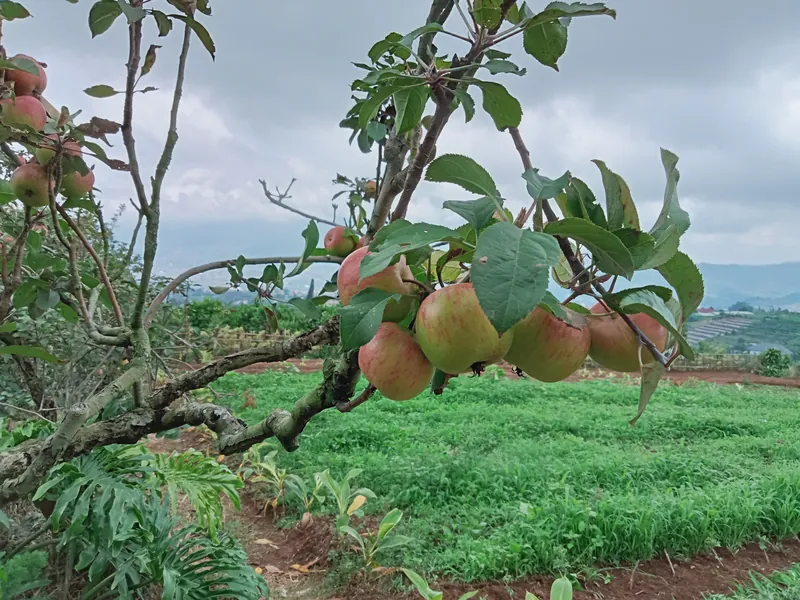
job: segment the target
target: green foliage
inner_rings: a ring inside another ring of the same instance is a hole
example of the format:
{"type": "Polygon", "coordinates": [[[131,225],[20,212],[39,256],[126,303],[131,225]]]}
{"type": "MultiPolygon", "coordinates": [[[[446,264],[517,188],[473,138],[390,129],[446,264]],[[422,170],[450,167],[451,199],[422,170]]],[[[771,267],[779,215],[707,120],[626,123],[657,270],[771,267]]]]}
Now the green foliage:
{"type": "Polygon", "coordinates": [[[48,563],[48,555],[43,550],[18,554],[10,559],[5,561],[2,552],[0,552],[0,597],[4,600],[11,600],[31,597],[28,593],[46,586],[50,581],[44,577],[44,571],[48,563]]]}
{"type": "MultiPolygon", "coordinates": [[[[800,424],[794,406],[795,391],[774,388],[698,385],[664,386],[649,409],[649,416],[632,429],[628,424],[639,402],[638,390],[625,380],[548,384],[527,380],[459,377],[436,399],[426,394],[407,402],[390,402],[378,396],[347,416],[323,413],[312,434],[304,438],[301,452],[281,455],[281,466],[308,480],[323,469],[342,474],[355,467],[380,500],[364,505],[366,515],[381,515],[392,506],[404,511],[398,532],[415,540],[398,563],[424,573],[438,573],[472,581],[554,572],[572,572],[601,563],[636,562],[668,551],[671,556],[688,556],[714,545],[734,546],[763,537],[780,538],[800,532],[800,424]]],[[[255,424],[272,408],[285,408],[318,383],[318,376],[271,372],[256,376],[230,374],[218,383],[221,396],[252,391],[262,404],[240,415],[255,424]]],[[[339,503],[324,503],[323,510],[337,515],[339,503]]]]}
{"type": "Polygon", "coordinates": [[[28,420],[19,422],[11,429],[8,428],[5,418],[0,418],[0,451],[4,449],[16,446],[27,440],[34,439],[41,439],[46,437],[53,433],[54,429],[54,424],[48,421],[42,420],[28,420]]]}
{"type": "Polygon", "coordinates": [[[792,366],[792,361],[790,357],[775,349],[768,349],[759,356],[760,366],[758,373],[769,377],[784,377],[792,366]]]}
{"type": "Polygon", "coordinates": [[[737,584],[735,593],[726,596],[718,595],[709,595],[706,600],[793,600],[800,596],[800,567],[794,566],[786,571],[778,571],[768,576],[755,572],[750,572],[750,581],[747,585],[737,584]]]}
{"type": "Polygon", "coordinates": [[[343,524],[336,527],[340,535],[346,535],[355,540],[361,552],[364,571],[369,572],[379,565],[377,561],[379,556],[389,550],[399,548],[408,544],[412,541],[409,537],[391,533],[402,518],[402,512],[397,509],[393,509],[384,516],[375,532],[361,533],[351,526],[343,524]]]}
{"type": "MultiPolygon", "coordinates": [[[[263,306],[255,303],[231,306],[211,297],[207,297],[191,302],[187,306],[187,311],[189,323],[194,330],[209,332],[222,327],[228,327],[234,329],[242,329],[248,332],[259,332],[267,329],[267,318],[263,306]]],[[[312,318],[294,306],[290,305],[277,305],[276,309],[278,322],[280,330],[290,333],[297,333],[309,330],[329,319],[335,309],[326,306],[320,307],[320,314],[312,318]]]]}

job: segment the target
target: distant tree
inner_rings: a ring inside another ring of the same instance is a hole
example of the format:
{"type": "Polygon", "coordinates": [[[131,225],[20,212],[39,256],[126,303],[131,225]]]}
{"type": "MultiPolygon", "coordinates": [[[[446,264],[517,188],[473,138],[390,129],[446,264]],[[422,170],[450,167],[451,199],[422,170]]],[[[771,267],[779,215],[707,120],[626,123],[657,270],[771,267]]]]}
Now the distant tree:
{"type": "Polygon", "coordinates": [[[729,307],[728,311],[741,312],[755,312],[755,308],[752,305],[742,301],[733,304],[729,307]]]}

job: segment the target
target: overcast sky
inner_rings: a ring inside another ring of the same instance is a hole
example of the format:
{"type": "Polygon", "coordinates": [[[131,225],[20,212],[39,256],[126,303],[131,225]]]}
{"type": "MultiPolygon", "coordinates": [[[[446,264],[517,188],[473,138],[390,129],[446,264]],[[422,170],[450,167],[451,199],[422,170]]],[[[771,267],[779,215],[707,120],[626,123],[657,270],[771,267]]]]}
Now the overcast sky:
{"type": "MultiPolygon", "coordinates": [[[[800,259],[800,204],[797,197],[800,180],[800,1],[774,0],[767,11],[743,0],[617,0],[608,3],[619,16],[576,19],[571,25],[569,46],[558,73],[537,64],[514,38],[505,47],[529,72],[526,77],[498,76],[521,101],[525,112],[521,129],[542,174],[556,176],[568,169],[586,180],[602,198],[599,174],[590,159],[600,158],[629,182],[644,225],[650,227],[659,211],[665,182],[658,147],[666,147],[680,156],[680,196],[694,223],[681,246],[698,261],[718,263],[776,263],[800,259]]],[[[360,73],[351,63],[365,60],[370,45],[391,31],[407,32],[424,23],[429,0],[357,0],[286,2],[275,0],[212,0],[213,17],[203,19],[218,46],[215,63],[198,43],[191,57],[179,125],[181,139],[165,186],[159,271],[172,273],[205,261],[245,255],[295,254],[303,247],[299,233],[307,222],[266,202],[257,179],[283,186],[296,177],[292,203],[310,212],[330,216],[335,173],[364,177],[374,172],[375,157],[348,145],[348,131],[337,126],[351,104],[349,84],[360,73]]],[[[92,41],[86,20],[91,1],[24,0],[35,18],[6,24],[3,33],[7,52],[28,54],[49,64],[47,98],[55,105],[120,120],[121,97],[96,101],[80,91],[98,83],[123,89],[126,37],[122,18],[103,36],[92,41]]],[[[526,197],[519,160],[507,134],[499,133],[484,114],[465,126],[462,112],[452,118],[440,142],[439,153],[458,152],[471,156],[490,170],[513,211],[521,207],[526,197]]],[[[156,66],[143,85],[156,85],[160,91],[137,97],[135,125],[141,161],[149,174],[163,144],[180,32],[158,40],[154,22],[148,21],[145,44],[162,43],[156,66]]],[[[412,202],[410,217],[451,224],[458,222],[440,206],[443,201],[471,197],[454,186],[423,184],[412,202]]],[[[129,178],[99,165],[96,183],[108,208],[133,195],[129,178]]],[[[120,233],[130,230],[133,210],[120,223],[120,233]]],[[[124,158],[120,138],[108,154],[124,158]]],[[[447,27],[457,31],[461,22],[453,18],[447,27]]]]}

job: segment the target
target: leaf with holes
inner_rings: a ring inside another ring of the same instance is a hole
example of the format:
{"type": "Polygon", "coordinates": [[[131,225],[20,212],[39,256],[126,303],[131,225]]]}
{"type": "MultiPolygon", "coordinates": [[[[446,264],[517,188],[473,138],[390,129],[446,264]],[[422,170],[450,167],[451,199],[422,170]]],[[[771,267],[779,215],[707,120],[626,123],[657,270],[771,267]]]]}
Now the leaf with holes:
{"type": "Polygon", "coordinates": [[[487,317],[498,332],[502,334],[524,318],[542,301],[548,286],[550,268],[558,263],[560,251],[557,241],[551,235],[520,229],[508,222],[499,222],[487,228],[479,237],[472,266],[472,282],[480,304],[487,317]]]}
{"type": "Polygon", "coordinates": [[[630,190],[623,178],[609,169],[602,160],[592,160],[601,172],[603,182],[605,189],[608,220],[608,224],[611,229],[617,229],[625,227],[636,229],[640,229],[638,213],[632,198],[630,190]]]}
{"type": "Polygon", "coordinates": [[[591,252],[599,267],[606,273],[624,276],[629,279],[633,276],[635,268],[631,254],[621,240],[612,233],[586,220],[570,217],[546,225],[545,232],[554,235],[571,238],[587,247],[591,252]]]}
{"type": "Polygon", "coordinates": [[[472,193],[492,197],[498,197],[498,193],[496,185],[492,178],[486,170],[474,160],[466,156],[455,154],[445,154],[433,160],[429,165],[425,177],[427,181],[453,183],[472,193]]]}
{"type": "Polygon", "coordinates": [[[483,108],[490,116],[494,122],[497,129],[502,131],[510,127],[519,127],[522,117],[522,108],[520,102],[513,96],[508,91],[503,85],[495,82],[489,82],[476,80],[472,83],[482,90],[483,98],[483,108]]]}
{"type": "Polygon", "coordinates": [[[676,252],[672,258],[657,269],[669,284],[676,290],[681,307],[682,315],[684,321],[690,317],[700,305],[704,297],[704,281],[700,271],[691,258],[682,252],[676,252]]]}

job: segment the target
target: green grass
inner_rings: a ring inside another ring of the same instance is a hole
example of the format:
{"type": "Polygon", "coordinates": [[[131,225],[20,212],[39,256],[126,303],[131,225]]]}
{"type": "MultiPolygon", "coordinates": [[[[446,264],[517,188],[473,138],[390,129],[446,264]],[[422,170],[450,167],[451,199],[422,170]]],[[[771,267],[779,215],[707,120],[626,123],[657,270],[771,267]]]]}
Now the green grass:
{"type": "Polygon", "coordinates": [[[788,571],[774,574],[768,578],[761,575],[751,574],[752,585],[745,587],[740,587],[737,592],[729,596],[712,595],[706,597],[706,600],[797,600],[800,596],[800,566],[796,566],[788,571]]]}
{"type": "MultiPolygon", "coordinates": [[[[707,385],[661,386],[645,416],[634,429],[628,425],[637,404],[638,388],[618,382],[606,381],[546,385],[528,381],[463,378],[455,379],[442,397],[424,396],[401,404],[377,397],[348,415],[329,410],[310,422],[297,453],[279,453],[279,464],[306,477],[327,467],[337,478],[353,467],[365,469],[356,484],[372,487],[381,500],[367,505],[374,514],[396,506],[405,512],[401,532],[418,540],[398,558],[407,567],[469,581],[521,576],[645,559],[669,551],[672,556],[690,555],[710,546],[735,546],[762,536],[783,537],[800,531],[800,393],[780,389],[707,385]]],[[[286,407],[317,382],[320,376],[270,373],[258,376],[228,375],[215,388],[224,394],[234,393],[236,409],[246,388],[254,393],[260,406],[240,415],[252,424],[276,407],[286,407]]]]}

